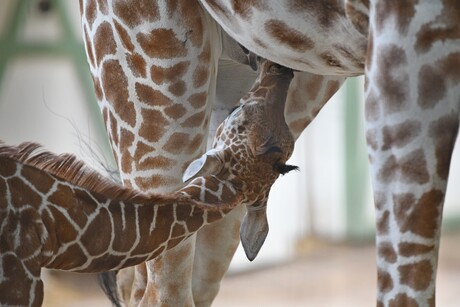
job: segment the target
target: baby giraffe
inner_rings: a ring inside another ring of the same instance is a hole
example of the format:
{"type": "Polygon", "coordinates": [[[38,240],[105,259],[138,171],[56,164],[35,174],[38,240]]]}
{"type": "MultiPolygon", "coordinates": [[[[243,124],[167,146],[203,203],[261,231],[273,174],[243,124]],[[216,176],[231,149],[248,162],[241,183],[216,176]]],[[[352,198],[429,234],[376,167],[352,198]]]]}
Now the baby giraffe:
{"type": "Polygon", "coordinates": [[[293,76],[292,71],[264,60],[261,64],[259,77],[251,91],[218,129],[212,149],[189,165],[184,175],[184,181],[190,182],[183,188],[169,195],[145,194],[117,185],[95,172],[85,167],[84,163],[67,154],[59,156],[44,151],[36,144],[24,143],[16,147],[0,145],[0,306],[41,306],[43,298],[43,283],[40,278],[41,267],[78,272],[99,272],[119,269],[146,261],[179,244],[206,224],[220,219],[233,208],[242,204],[248,207],[248,213],[241,229],[241,236],[249,257],[255,257],[268,231],[265,215],[266,202],[270,188],[278,176],[294,168],[285,164],[293,151],[294,141],[284,120],[284,106],[288,88],[293,76]]]}

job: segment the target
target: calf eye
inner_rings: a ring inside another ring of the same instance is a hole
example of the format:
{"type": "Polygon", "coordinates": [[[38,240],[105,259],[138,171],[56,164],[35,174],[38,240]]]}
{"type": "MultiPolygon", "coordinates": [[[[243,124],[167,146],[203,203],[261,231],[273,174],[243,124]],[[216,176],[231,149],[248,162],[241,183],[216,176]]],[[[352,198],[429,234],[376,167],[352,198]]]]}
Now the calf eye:
{"type": "Polygon", "coordinates": [[[288,173],[293,170],[299,171],[299,167],[297,166],[284,164],[282,163],[277,163],[275,166],[275,170],[279,172],[282,175],[284,175],[288,173]]]}

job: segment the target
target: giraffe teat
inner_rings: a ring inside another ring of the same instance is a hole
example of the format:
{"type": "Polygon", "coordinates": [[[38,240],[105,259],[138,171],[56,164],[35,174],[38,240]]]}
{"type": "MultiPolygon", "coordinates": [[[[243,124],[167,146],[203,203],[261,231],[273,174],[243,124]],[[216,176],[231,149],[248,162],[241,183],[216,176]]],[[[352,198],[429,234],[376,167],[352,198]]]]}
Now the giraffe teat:
{"type": "Polygon", "coordinates": [[[294,144],[294,139],[285,121],[284,108],[288,89],[293,76],[292,70],[267,61],[261,61],[259,76],[251,90],[245,97],[240,100],[240,105],[225,119],[216,132],[213,148],[200,158],[192,162],[184,173],[183,180],[187,181],[199,177],[214,176],[220,179],[229,181],[242,196],[243,202],[248,208],[248,212],[244,220],[240,231],[242,243],[249,259],[253,260],[262,246],[268,232],[268,224],[266,216],[266,208],[268,196],[271,187],[280,174],[284,174],[298,167],[285,164],[293,152],[294,144]]]}

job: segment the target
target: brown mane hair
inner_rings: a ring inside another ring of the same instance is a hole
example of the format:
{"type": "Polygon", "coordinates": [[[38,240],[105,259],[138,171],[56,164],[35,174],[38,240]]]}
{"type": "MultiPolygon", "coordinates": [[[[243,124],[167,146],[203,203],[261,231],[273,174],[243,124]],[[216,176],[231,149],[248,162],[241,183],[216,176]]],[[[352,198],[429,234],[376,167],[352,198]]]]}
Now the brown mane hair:
{"type": "Polygon", "coordinates": [[[10,146],[6,145],[0,141],[0,164],[2,159],[9,159],[46,172],[53,176],[66,181],[70,183],[103,195],[110,195],[110,198],[117,199],[145,201],[149,199],[148,195],[139,191],[130,188],[124,187],[116,183],[90,168],[82,161],[75,156],[69,153],[58,155],[45,150],[38,143],[24,142],[17,146],[10,146]]]}

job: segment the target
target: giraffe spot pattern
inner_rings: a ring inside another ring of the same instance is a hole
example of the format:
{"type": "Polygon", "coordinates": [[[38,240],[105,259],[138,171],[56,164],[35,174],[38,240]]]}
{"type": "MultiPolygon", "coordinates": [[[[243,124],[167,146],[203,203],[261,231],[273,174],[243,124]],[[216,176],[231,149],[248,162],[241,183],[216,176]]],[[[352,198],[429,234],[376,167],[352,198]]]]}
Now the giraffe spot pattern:
{"type": "Polygon", "coordinates": [[[417,149],[398,159],[395,155],[392,155],[387,159],[377,175],[377,179],[385,183],[393,181],[400,181],[410,183],[424,184],[428,182],[430,178],[427,167],[427,163],[423,149],[417,149]]]}
{"type": "Polygon", "coordinates": [[[377,221],[377,231],[379,235],[383,235],[388,234],[389,230],[390,214],[391,213],[387,210],[383,212],[381,216],[377,221]]]}
{"type": "Polygon", "coordinates": [[[444,199],[444,193],[439,190],[434,189],[422,195],[420,199],[417,200],[414,195],[409,193],[401,194],[396,194],[393,196],[394,208],[394,215],[401,232],[405,233],[409,231],[417,235],[427,238],[434,238],[436,230],[440,221],[440,212],[442,203],[444,199]]]}
{"type": "Polygon", "coordinates": [[[163,106],[172,105],[173,101],[168,97],[161,92],[161,91],[154,89],[147,85],[143,84],[137,82],[135,85],[136,94],[137,94],[139,101],[140,101],[148,105],[155,106],[163,106]]]}
{"type": "Polygon", "coordinates": [[[198,151],[202,146],[204,138],[204,134],[200,133],[196,135],[195,135],[191,141],[190,141],[185,150],[185,153],[188,154],[192,154],[198,151]]]}
{"type": "Polygon", "coordinates": [[[393,288],[394,286],[393,281],[390,274],[382,270],[379,270],[378,273],[378,277],[377,284],[378,288],[381,293],[386,293],[390,292],[393,288]]]}
{"type": "Polygon", "coordinates": [[[451,157],[458,131],[459,121],[458,114],[452,113],[453,114],[446,115],[431,123],[429,127],[429,136],[433,139],[435,146],[436,165],[437,173],[442,180],[447,180],[449,172],[450,164],[451,157]]]}
{"type": "Polygon", "coordinates": [[[232,5],[231,3],[232,8],[235,13],[235,14],[239,15],[245,19],[250,19],[252,16],[252,11],[255,10],[262,10],[267,6],[260,0],[232,0],[232,5]]]}
{"type": "Polygon", "coordinates": [[[382,259],[389,263],[395,263],[397,260],[397,254],[391,243],[385,242],[384,243],[380,243],[378,247],[378,256],[382,259]]]}
{"type": "Polygon", "coordinates": [[[412,257],[422,255],[427,253],[431,253],[434,251],[435,247],[432,245],[427,245],[415,243],[407,242],[400,242],[398,246],[398,251],[401,256],[408,257],[412,257]]]}
{"type": "Polygon", "coordinates": [[[135,47],[127,31],[120,23],[115,20],[113,20],[113,23],[116,31],[121,41],[123,47],[130,53],[134,52],[135,47]]]}
{"type": "Polygon", "coordinates": [[[371,90],[368,92],[365,103],[365,118],[367,122],[373,122],[377,121],[380,117],[381,113],[381,109],[379,101],[376,96],[375,92],[371,90]]]}
{"type": "MultiPolygon", "coordinates": [[[[85,36],[85,43],[87,54],[88,60],[91,67],[96,67],[96,64],[94,56],[94,52],[92,46],[91,41],[89,37],[87,27],[83,27],[83,31],[85,36]]],[[[94,77],[93,78],[94,80],[94,77]]]]}
{"type": "Polygon", "coordinates": [[[132,0],[130,1],[114,1],[113,6],[113,10],[116,16],[120,18],[122,22],[132,28],[137,26],[144,22],[153,22],[159,20],[159,10],[157,1],[153,0],[132,0]]]}
{"type": "Polygon", "coordinates": [[[132,156],[129,150],[130,146],[133,144],[134,140],[134,134],[126,129],[121,129],[120,137],[121,163],[121,170],[128,173],[131,172],[132,168],[132,160],[133,162],[132,156]]]}
{"type": "MultiPolygon", "coordinates": [[[[368,15],[361,11],[356,8],[353,2],[356,2],[354,1],[346,1],[345,5],[345,9],[347,17],[353,24],[358,31],[362,34],[368,36],[369,20],[368,15]]],[[[363,3],[363,1],[360,2],[363,3]]]]}
{"type": "Polygon", "coordinates": [[[179,81],[178,81],[168,87],[169,92],[176,96],[177,97],[183,96],[187,89],[187,86],[185,82],[181,80],[179,81]]]}
{"type": "Polygon", "coordinates": [[[101,63],[104,57],[111,54],[115,54],[117,46],[114,39],[113,32],[111,26],[108,22],[103,22],[98,28],[94,36],[94,47],[96,59],[97,63],[101,63]]]}
{"type": "Polygon", "coordinates": [[[99,101],[103,100],[104,96],[103,95],[103,91],[101,87],[99,79],[98,79],[93,76],[92,75],[93,84],[96,96],[96,97],[98,100],[99,101]]]}
{"type": "Polygon", "coordinates": [[[85,248],[89,255],[94,256],[106,253],[110,245],[114,226],[111,222],[111,217],[109,213],[106,208],[99,208],[99,211],[95,219],[91,221],[81,238],[81,242],[85,248]],[[95,239],[94,234],[98,232],[97,240],[95,239]]]}
{"type": "Polygon", "coordinates": [[[133,103],[129,101],[127,77],[118,61],[113,60],[104,61],[102,68],[102,84],[105,96],[121,119],[134,128],[136,121],[136,112],[133,103]]]}
{"type": "Polygon", "coordinates": [[[187,109],[181,104],[177,103],[165,108],[164,111],[166,115],[175,120],[177,120],[181,118],[186,114],[187,114],[187,109]]]}
{"type": "Polygon", "coordinates": [[[399,293],[401,294],[397,294],[395,298],[390,300],[389,303],[389,307],[402,307],[400,306],[409,307],[419,307],[418,302],[417,304],[416,300],[404,293],[399,293]]]}
{"type": "Polygon", "coordinates": [[[386,114],[390,114],[398,112],[406,108],[407,106],[407,93],[409,93],[409,77],[403,68],[407,65],[407,59],[404,50],[398,46],[393,44],[392,44],[381,47],[378,51],[378,56],[377,61],[379,74],[376,79],[376,85],[380,91],[380,95],[379,99],[382,103],[386,114]]]}
{"type": "Polygon", "coordinates": [[[196,109],[203,107],[206,104],[208,95],[207,96],[207,92],[198,92],[200,93],[195,93],[191,95],[188,99],[189,104],[196,109]]]}
{"type": "Polygon", "coordinates": [[[110,134],[111,140],[116,146],[118,146],[120,141],[119,132],[119,127],[117,121],[113,112],[109,111],[108,113],[109,115],[110,121],[106,123],[106,125],[107,129],[110,134]]]}
{"type": "Polygon", "coordinates": [[[279,43],[285,44],[291,48],[303,52],[312,49],[315,45],[313,41],[308,37],[304,34],[289,26],[280,20],[271,19],[266,22],[264,26],[266,32],[270,35],[279,43]]]}
{"type": "Polygon", "coordinates": [[[296,0],[292,1],[289,1],[289,8],[291,12],[297,13],[300,11],[308,13],[314,12],[317,23],[324,29],[327,30],[334,26],[336,23],[338,18],[344,14],[343,5],[336,1],[309,1],[296,0]]]}
{"type": "Polygon", "coordinates": [[[148,191],[152,189],[160,187],[164,187],[177,186],[181,184],[181,181],[177,178],[179,177],[166,176],[158,175],[154,175],[146,178],[144,177],[138,177],[134,179],[134,181],[138,188],[143,191],[148,191]]]}
{"type": "Polygon", "coordinates": [[[404,35],[407,33],[410,22],[415,15],[416,11],[414,6],[420,1],[416,0],[410,0],[403,3],[398,1],[381,1],[377,3],[375,17],[376,15],[376,28],[379,32],[383,30],[385,23],[390,23],[395,22],[395,25],[400,34],[404,35]]]}
{"type": "Polygon", "coordinates": [[[421,125],[419,121],[413,120],[408,120],[404,122],[396,125],[390,126],[387,125],[382,128],[383,138],[383,144],[381,149],[384,151],[394,148],[402,148],[408,144],[418,136],[421,130],[421,125]]]}
{"type": "Polygon", "coordinates": [[[447,90],[445,81],[443,75],[430,65],[424,65],[420,68],[418,78],[419,78],[418,89],[419,94],[417,103],[424,109],[432,108],[438,104],[440,100],[444,98],[447,90]]]}
{"type": "Polygon", "coordinates": [[[134,76],[139,77],[146,78],[147,73],[146,68],[146,63],[142,56],[140,54],[136,53],[131,53],[133,54],[126,54],[126,58],[128,66],[131,70],[134,76]]]}
{"type": "Polygon", "coordinates": [[[158,142],[163,135],[166,131],[166,127],[169,123],[165,118],[161,112],[157,110],[146,109],[142,109],[141,114],[143,120],[143,124],[139,130],[139,135],[145,139],[150,142],[158,142]]]}
{"type": "MultiPolygon", "coordinates": [[[[86,6],[84,9],[86,20],[87,20],[90,27],[91,27],[95,20],[97,15],[97,5],[95,0],[91,0],[86,2],[86,6]]],[[[82,7],[82,4],[79,5],[82,7]]],[[[81,11],[82,12],[83,12],[82,8],[81,11]]]]}
{"type": "Polygon", "coordinates": [[[109,11],[108,10],[109,8],[108,7],[107,0],[97,0],[98,10],[104,14],[105,15],[107,15],[109,11]]]}
{"type": "MultiPolygon", "coordinates": [[[[20,259],[15,256],[7,253],[0,258],[1,271],[3,272],[2,276],[11,276],[15,278],[9,278],[8,282],[4,282],[0,283],[0,293],[8,293],[7,296],[2,297],[2,304],[13,306],[25,306],[32,305],[30,301],[32,297],[29,297],[30,291],[24,291],[24,289],[30,289],[34,282],[30,279],[28,270],[24,266],[20,259]]],[[[40,305],[43,295],[37,293],[39,297],[35,297],[36,305],[40,305]]]]}
{"type": "Polygon", "coordinates": [[[202,126],[204,122],[206,115],[206,111],[204,111],[194,114],[186,119],[181,125],[183,127],[188,128],[192,128],[202,126]]]}
{"type": "Polygon", "coordinates": [[[21,179],[17,177],[13,177],[7,180],[8,187],[10,191],[21,191],[21,193],[12,193],[11,198],[12,203],[14,203],[17,208],[21,207],[26,206],[38,207],[41,202],[41,197],[33,190],[21,179]]]}
{"type": "Polygon", "coordinates": [[[368,129],[366,132],[366,142],[369,147],[374,151],[378,149],[377,130],[375,129],[368,129]]]}
{"type": "Polygon", "coordinates": [[[209,79],[210,75],[209,67],[202,65],[198,65],[193,74],[193,85],[196,89],[205,85],[209,79]]]}
{"type": "MultiPolygon", "coordinates": [[[[58,246],[75,241],[75,239],[78,235],[78,231],[68,219],[68,216],[64,214],[55,207],[51,206],[49,209],[54,220],[56,237],[56,246],[58,246]]],[[[57,197],[54,197],[55,200],[53,202],[58,204],[63,203],[62,200],[57,200],[57,197]]]]}
{"type": "Polygon", "coordinates": [[[135,151],[133,157],[135,162],[136,161],[141,161],[145,159],[148,154],[152,153],[155,149],[148,145],[140,141],[136,143],[136,146],[135,151]]]}
{"type": "Polygon", "coordinates": [[[135,160],[139,162],[136,162],[136,166],[141,169],[145,170],[152,169],[159,169],[168,170],[173,168],[177,163],[175,160],[160,155],[158,156],[148,157],[144,159],[140,160],[135,160]]]}
{"type": "Polygon", "coordinates": [[[169,29],[155,29],[150,32],[146,34],[142,33],[137,34],[137,40],[146,55],[152,58],[167,59],[175,58],[179,57],[183,57],[187,55],[187,50],[184,44],[184,41],[179,40],[173,30],[169,29]]]}
{"type": "MultiPolygon", "coordinates": [[[[34,178],[39,177],[39,180],[35,180],[34,187],[35,188],[40,192],[44,194],[50,191],[53,185],[55,180],[52,178],[47,174],[40,174],[40,176],[37,176],[37,172],[33,171],[30,167],[26,167],[21,170],[21,175],[25,178],[34,178]]],[[[4,174],[1,171],[0,172],[0,173],[4,174]]],[[[1,194],[1,190],[0,188],[0,192],[1,194]]],[[[2,195],[6,195],[4,194],[2,193],[2,195]]]]}
{"type": "Polygon", "coordinates": [[[416,35],[415,50],[420,54],[428,52],[437,43],[443,43],[450,40],[458,40],[460,37],[460,28],[458,25],[458,16],[460,16],[460,5],[458,1],[452,0],[444,0],[443,2],[444,6],[440,15],[432,21],[422,25],[416,35]]]}
{"type": "Polygon", "coordinates": [[[166,82],[170,83],[172,82],[176,82],[182,78],[183,78],[188,69],[190,65],[190,61],[182,61],[170,67],[164,67],[153,65],[152,66],[150,71],[151,77],[154,82],[158,84],[162,84],[166,82]]]}
{"type": "Polygon", "coordinates": [[[163,147],[164,150],[170,153],[177,154],[182,153],[184,148],[189,142],[190,135],[185,133],[177,132],[175,132],[170,136],[168,140],[163,147]]]}
{"type": "Polygon", "coordinates": [[[424,290],[430,285],[433,273],[433,269],[431,263],[427,260],[417,262],[413,263],[399,266],[398,271],[399,271],[400,283],[404,285],[407,285],[415,290],[420,291],[424,290]]]}

